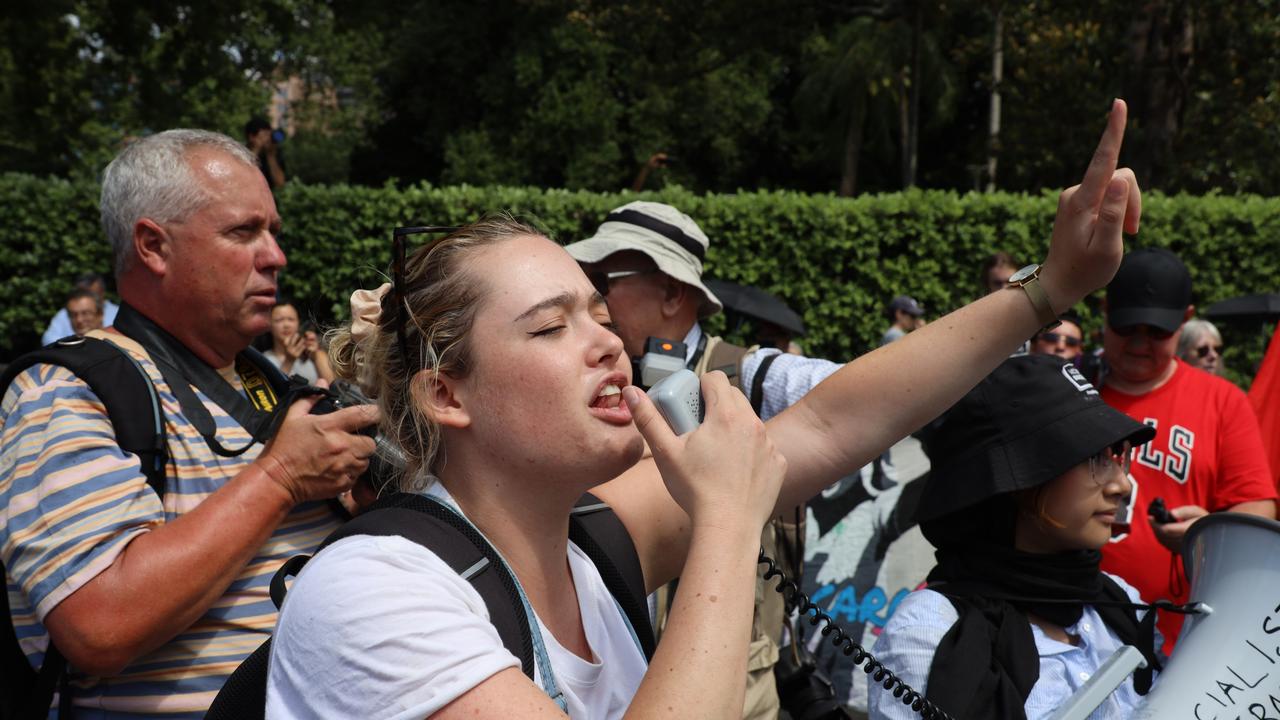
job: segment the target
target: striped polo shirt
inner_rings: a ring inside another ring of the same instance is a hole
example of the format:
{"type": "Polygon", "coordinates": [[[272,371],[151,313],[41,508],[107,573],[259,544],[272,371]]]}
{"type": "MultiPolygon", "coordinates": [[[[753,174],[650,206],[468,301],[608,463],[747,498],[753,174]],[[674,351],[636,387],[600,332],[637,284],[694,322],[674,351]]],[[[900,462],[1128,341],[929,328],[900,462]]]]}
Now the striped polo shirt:
{"type": "MultiPolygon", "coordinates": [[[[247,467],[260,454],[260,444],[235,459],[216,455],[181,412],[180,404],[154,364],[136,343],[114,332],[93,332],[128,351],[138,360],[157,389],[164,414],[169,455],[163,504],[148,486],[137,457],[118,448],[105,407],[86,385],[65,368],[39,364],[23,372],[5,392],[0,407],[0,559],[4,564],[11,616],[23,651],[36,669],[42,664],[49,637],[40,621],[60,602],[109,566],[132,539],[189,511],[247,467]]],[[[162,717],[201,718],[228,676],[273,630],[277,612],[269,597],[269,582],[276,569],[292,555],[311,552],[340,522],[328,503],[314,502],[296,506],[222,596],[192,626],[161,647],[137,659],[116,677],[93,677],[72,673],[77,718],[162,717]]],[[[226,448],[240,448],[251,436],[209,398],[192,387],[216,421],[218,441],[226,448]]],[[[242,391],[239,378],[229,370],[223,375],[242,391]]]]}

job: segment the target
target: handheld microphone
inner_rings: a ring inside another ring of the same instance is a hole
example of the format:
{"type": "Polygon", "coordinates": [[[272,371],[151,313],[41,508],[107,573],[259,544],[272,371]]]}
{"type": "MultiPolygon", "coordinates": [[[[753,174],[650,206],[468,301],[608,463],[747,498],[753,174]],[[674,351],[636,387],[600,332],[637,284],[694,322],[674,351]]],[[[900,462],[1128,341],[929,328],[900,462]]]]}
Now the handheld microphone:
{"type": "Polygon", "coordinates": [[[682,368],[660,380],[649,389],[648,395],[673,431],[678,435],[682,435],[695,429],[703,422],[704,410],[699,379],[696,374],[689,370],[682,368]]]}

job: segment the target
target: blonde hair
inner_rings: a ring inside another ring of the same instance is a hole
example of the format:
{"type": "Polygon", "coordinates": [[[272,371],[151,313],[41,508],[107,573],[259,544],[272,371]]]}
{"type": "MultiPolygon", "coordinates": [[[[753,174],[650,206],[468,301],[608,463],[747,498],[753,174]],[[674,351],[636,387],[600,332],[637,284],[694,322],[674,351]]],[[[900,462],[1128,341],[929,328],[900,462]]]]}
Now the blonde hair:
{"type": "Polygon", "coordinates": [[[464,263],[476,250],[521,236],[544,236],[539,231],[505,213],[485,217],[411,253],[405,260],[403,298],[398,298],[394,288],[383,296],[378,328],[371,338],[356,342],[348,325],[330,333],[330,358],[337,375],[360,383],[364,392],[377,399],[382,415],[382,431],[399,444],[406,458],[406,468],[399,480],[399,489],[410,492],[424,488],[428,473],[436,474],[445,461],[440,428],[418,407],[413,390],[444,374],[459,379],[468,376],[474,361],[468,340],[483,286],[464,263]],[[404,325],[408,352],[407,359],[401,352],[396,329],[397,312],[408,312],[404,325]]]}

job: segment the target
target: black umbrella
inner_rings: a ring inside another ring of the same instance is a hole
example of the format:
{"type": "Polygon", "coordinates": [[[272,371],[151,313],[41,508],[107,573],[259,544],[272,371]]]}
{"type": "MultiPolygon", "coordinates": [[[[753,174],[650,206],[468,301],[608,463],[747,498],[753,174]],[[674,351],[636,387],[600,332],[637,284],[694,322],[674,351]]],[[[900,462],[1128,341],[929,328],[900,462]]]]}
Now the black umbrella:
{"type": "Polygon", "coordinates": [[[711,279],[705,279],[705,284],[721,301],[727,309],[750,318],[771,323],[798,336],[805,335],[805,327],[801,317],[776,296],[758,287],[711,279]]]}
{"type": "Polygon", "coordinates": [[[1280,319],[1280,293],[1264,293],[1230,298],[1210,305],[1204,312],[1204,316],[1212,320],[1250,322],[1268,322],[1280,319]]]}

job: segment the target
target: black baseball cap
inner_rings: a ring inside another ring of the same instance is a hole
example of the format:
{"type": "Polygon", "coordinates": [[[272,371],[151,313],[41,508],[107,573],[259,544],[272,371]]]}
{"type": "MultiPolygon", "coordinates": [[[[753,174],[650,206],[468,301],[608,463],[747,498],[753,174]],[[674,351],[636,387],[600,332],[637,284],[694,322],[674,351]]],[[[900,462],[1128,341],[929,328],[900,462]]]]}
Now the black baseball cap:
{"type": "Polygon", "coordinates": [[[1187,268],[1175,254],[1165,248],[1141,248],[1128,253],[1106,291],[1108,324],[1114,328],[1143,324],[1153,326],[1173,333],[1183,324],[1186,308],[1191,304],[1191,279],[1187,268]]]}
{"type": "Polygon", "coordinates": [[[1010,357],[950,409],[930,442],[931,471],[916,516],[921,524],[976,505],[997,495],[1037,487],[1052,480],[1105,449],[1127,440],[1136,446],[1152,440],[1155,430],[1108,406],[1074,364],[1050,355],[1010,357]]]}
{"type": "Polygon", "coordinates": [[[905,295],[899,295],[892,299],[887,308],[888,315],[892,317],[896,311],[903,311],[915,317],[921,317],[925,312],[924,308],[912,297],[905,295]]]}

